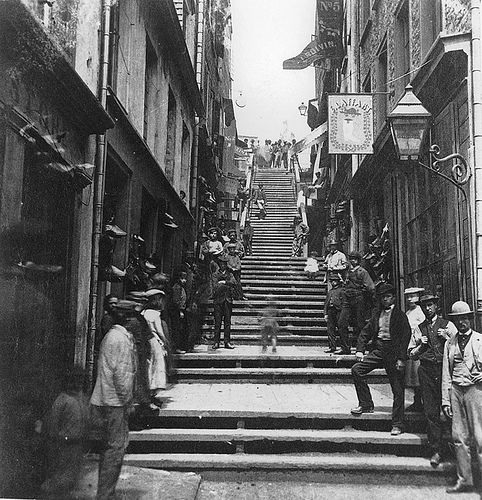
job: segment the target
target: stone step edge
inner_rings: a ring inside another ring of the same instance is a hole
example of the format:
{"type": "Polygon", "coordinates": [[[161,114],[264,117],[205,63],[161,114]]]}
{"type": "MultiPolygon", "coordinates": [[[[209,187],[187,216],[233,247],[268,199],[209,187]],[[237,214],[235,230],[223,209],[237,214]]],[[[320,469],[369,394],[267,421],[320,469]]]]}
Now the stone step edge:
{"type": "Polygon", "coordinates": [[[259,352],[245,353],[240,354],[236,352],[231,353],[226,353],[226,351],[221,349],[221,351],[217,352],[214,358],[212,351],[194,352],[183,354],[174,354],[175,359],[184,361],[195,360],[211,360],[213,359],[225,361],[242,361],[265,360],[267,359],[279,361],[296,361],[305,362],[317,361],[321,362],[326,361],[333,361],[338,362],[342,360],[355,361],[355,354],[351,355],[336,355],[324,353],[314,354],[305,354],[301,353],[295,354],[283,354],[271,353],[271,351],[264,353],[259,352]]]}
{"type": "MultiPolygon", "coordinates": [[[[351,425],[361,421],[367,422],[368,421],[384,422],[389,426],[392,418],[391,411],[378,411],[376,406],[374,413],[365,413],[359,416],[352,416],[349,410],[345,410],[336,409],[324,412],[308,411],[298,410],[284,411],[268,409],[261,410],[257,409],[252,410],[228,408],[218,409],[208,409],[188,408],[161,408],[155,419],[159,419],[159,424],[162,425],[162,418],[190,418],[203,419],[212,418],[247,419],[288,419],[307,420],[312,421],[315,419],[324,421],[329,420],[338,420],[344,423],[344,425],[351,425]]],[[[420,422],[425,422],[425,418],[423,414],[419,413],[405,413],[405,423],[420,422]]],[[[193,385],[188,382],[181,382],[178,386],[193,385]]],[[[351,385],[349,383],[340,385],[351,385]]],[[[353,406],[357,405],[355,400],[353,406]]],[[[312,427],[316,424],[310,423],[312,427]]]]}
{"type": "MultiPolygon", "coordinates": [[[[200,367],[198,368],[177,368],[173,370],[173,374],[180,376],[197,375],[204,376],[208,376],[218,375],[222,377],[221,382],[228,376],[236,376],[240,377],[255,376],[280,376],[291,377],[295,376],[299,377],[318,376],[333,378],[334,377],[351,377],[351,368],[261,368],[251,368],[242,367],[238,368],[226,367],[200,367]]],[[[375,369],[364,377],[368,379],[377,379],[381,377],[384,380],[388,378],[384,369],[375,369]]],[[[270,354],[270,359],[276,359],[275,355],[270,354]]],[[[213,360],[217,353],[213,352],[213,360]]]]}
{"type": "Polygon", "coordinates": [[[406,433],[393,438],[388,432],[359,430],[305,429],[204,429],[165,428],[161,429],[146,429],[139,431],[130,431],[129,436],[129,441],[154,441],[158,442],[183,441],[187,442],[192,441],[259,441],[263,440],[276,441],[294,441],[366,444],[377,444],[419,446],[427,444],[427,436],[422,434],[406,433]]]}
{"type": "Polygon", "coordinates": [[[453,470],[453,466],[448,463],[443,463],[436,469],[431,468],[428,459],[417,457],[399,457],[391,455],[366,455],[360,456],[348,455],[310,456],[250,454],[167,454],[154,453],[150,454],[127,454],[124,459],[124,464],[152,468],[203,469],[252,469],[289,470],[289,469],[339,472],[343,473],[349,471],[408,473],[414,473],[436,475],[444,475],[453,470]]]}

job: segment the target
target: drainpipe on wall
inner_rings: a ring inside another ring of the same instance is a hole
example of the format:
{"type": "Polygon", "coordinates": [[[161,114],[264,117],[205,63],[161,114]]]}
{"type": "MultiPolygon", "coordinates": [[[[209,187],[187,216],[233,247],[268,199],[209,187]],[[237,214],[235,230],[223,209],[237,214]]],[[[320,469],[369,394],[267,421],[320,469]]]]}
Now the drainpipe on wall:
{"type": "Polygon", "coordinates": [[[471,44],[471,55],[472,105],[472,122],[473,132],[472,157],[474,172],[475,198],[475,232],[476,236],[475,249],[475,259],[476,267],[475,286],[476,296],[474,301],[476,305],[477,317],[478,321],[482,316],[482,48],[481,35],[482,19],[481,0],[472,0],[471,5],[471,23],[472,27],[471,44]]]}
{"type": "MultiPolygon", "coordinates": [[[[92,386],[93,380],[94,358],[94,350],[97,322],[98,285],[99,265],[99,243],[102,232],[103,216],[103,201],[105,181],[106,157],[106,133],[97,135],[97,145],[95,163],[94,194],[92,247],[91,274],[91,280],[89,306],[89,325],[87,343],[86,365],[89,388],[92,386]]],[[[109,59],[110,25],[110,18],[111,0],[102,0],[102,26],[100,54],[99,81],[99,101],[106,110],[107,94],[107,80],[109,59]]]]}
{"type": "Polygon", "coordinates": [[[199,199],[198,190],[198,172],[199,168],[198,164],[199,144],[199,133],[202,122],[200,118],[196,116],[195,123],[195,127],[193,140],[192,157],[192,166],[190,192],[190,207],[191,211],[194,215],[195,222],[194,227],[194,249],[197,255],[198,245],[198,236],[199,214],[199,210],[198,203],[199,199]]]}

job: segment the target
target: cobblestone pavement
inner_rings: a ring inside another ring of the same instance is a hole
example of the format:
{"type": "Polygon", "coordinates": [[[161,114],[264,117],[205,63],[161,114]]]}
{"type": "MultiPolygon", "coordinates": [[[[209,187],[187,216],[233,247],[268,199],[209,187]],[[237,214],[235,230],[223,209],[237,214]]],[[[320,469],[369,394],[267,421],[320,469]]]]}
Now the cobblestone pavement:
{"type": "Polygon", "coordinates": [[[298,482],[232,482],[202,481],[196,500],[343,500],[357,500],[361,499],[380,500],[433,500],[455,498],[459,500],[479,500],[479,495],[474,493],[451,495],[445,494],[445,486],[403,486],[350,484],[330,484],[298,482]]]}

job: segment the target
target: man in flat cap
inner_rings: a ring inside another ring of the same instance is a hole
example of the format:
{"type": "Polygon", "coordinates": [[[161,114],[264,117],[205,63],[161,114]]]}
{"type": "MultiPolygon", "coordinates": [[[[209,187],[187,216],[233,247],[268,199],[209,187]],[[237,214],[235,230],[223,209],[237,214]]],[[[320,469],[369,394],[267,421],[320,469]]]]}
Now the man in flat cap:
{"type": "Polygon", "coordinates": [[[407,349],[411,334],[409,322],[404,312],[395,305],[395,290],[391,284],[384,283],[376,290],[380,300],[380,308],[376,308],[369,321],[360,334],[357,345],[356,354],[358,361],[352,368],[352,374],[358,398],[359,405],[351,410],[352,415],[360,415],[364,413],[374,413],[374,403],[366,379],[366,375],[376,368],[384,368],[388,376],[393,395],[392,422],[391,434],[395,436],[403,433],[404,409],[404,371],[407,354],[407,349]],[[365,350],[370,346],[370,352],[365,355],[365,350]]]}
{"type": "Polygon", "coordinates": [[[231,320],[233,300],[233,296],[236,290],[237,284],[236,280],[231,272],[227,269],[228,257],[224,254],[218,257],[219,269],[212,274],[213,306],[214,304],[214,343],[211,349],[215,350],[220,347],[221,326],[224,321],[224,347],[228,349],[234,349],[234,346],[230,343],[231,320]]]}
{"type": "Polygon", "coordinates": [[[450,317],[456,326],[457,332],[445,342],[442,372],[442,409],[446,417],[452,418],[452,436],[457,463],[457,480],[455,485],[447,489],[447,493],[458,493],[471,491],[473,486],[471,447],[475,444],[476,460],[479,470],[479,477],[482,477],[482,334],[472,330],[471,323],[473,312],[465,301],[457,301],[452,306],[450,317]]]}
{"type": "Polygon", "coordinates": [[[109,499],[114,497],[116,484],[120,474],[124,456],[128,443],[128,415],[133,403],[134,380],[137,368],[137,360],[135,340],[132,334],[126,327],[132,317],[138,315],[138,303],[126,300],[119,300],[114,308],[115,322],[102,341],[99,352],[97,378],[91,400],[93,420],[100,433],[103,448],[100,454],[97,499],[109,499]]]}
{"type": "Polygon", "coordinates": [[[441,398],[441,385],[443,353],[446,340],[457,333],[457,329],[453,323],[439,316],[437,312],[439,298],[435,294],[427,292],[420,296],[419,304],[425,316],[425,320],[412,330],[412,334],[408,349],[409,358],[420,363],[418,369],[418,376],[422,392],[423,407],[427,422],[427,433],[432,455],[430,461],[431,465],[435,468],[440,464],[442,453],[442,446],[443,424],[440,418],[441,398]]]}
{"type": "MultiPolygon", "coordinates": [[[[373,297],[375,286],[367,270],[361,266],[362,256],[358,251],[353,251],[348,254],[350,265],[346,276],[345,287],[345,300],[342,311],[340,321],[340,328],[345,331],[339,334],[348,337],[348,327],[351,318],[353,326],[353,338],[355,343],[357,340],[361,330],[364,326],[366,321],[366,307],[367,303],[365,296],[373,297]]],[[[348,351],[340,352],[340,354],[350,354],[350,350],[348,347],[348,351]]]]}

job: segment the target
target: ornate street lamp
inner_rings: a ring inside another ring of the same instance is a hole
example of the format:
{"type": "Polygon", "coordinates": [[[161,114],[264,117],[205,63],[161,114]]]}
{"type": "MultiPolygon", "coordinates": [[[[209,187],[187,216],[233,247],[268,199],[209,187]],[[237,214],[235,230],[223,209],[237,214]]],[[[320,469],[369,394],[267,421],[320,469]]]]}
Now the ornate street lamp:
{"type": "Polygon", "coordinates": [[[402,161],[417,161],[418,165],[428,170],[447,180],[461,190],[466,198],[466,194],[462,187],[471,177],[471,169],[464,157],[458,153],[454,153],[439,159],[440,149],[438,145],[431,145],[429,150],[430,156],[430,164],[426,165],[418,161],[421,155],[421,147],[430,128],[432,116],[430,112],[426,110],[419,99],[414,95],[412,85],[407,85],[404,94],[387,118],[391,132],[397,156],[402,161]],[[441,163],[457,159],[451,170],[451,176],[446,175],[439,171],[441,163]]]}
{"type": "Polygon", "coordinates": [[[298,105],[298,109],[299,111],[301,116],[306,116],[307,111],[307,107],[303,101],[299,107],[298,105]]]}

